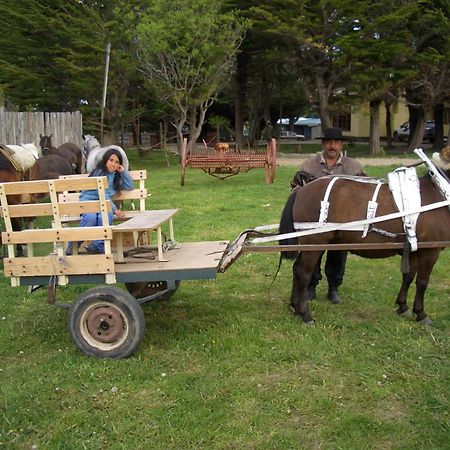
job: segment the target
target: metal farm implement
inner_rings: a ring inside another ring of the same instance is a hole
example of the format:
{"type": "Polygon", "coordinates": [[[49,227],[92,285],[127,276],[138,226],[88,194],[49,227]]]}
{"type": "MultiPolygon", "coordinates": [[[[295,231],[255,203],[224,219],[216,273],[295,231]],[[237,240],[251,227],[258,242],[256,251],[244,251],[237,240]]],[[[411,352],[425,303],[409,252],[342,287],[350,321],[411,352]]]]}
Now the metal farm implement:
{"type": "Polygon", "coordinates": [[[212,176],[222,179],[236,175],[242,172],[247,172],[252,169],[257,168],[261,168],[265,170],[265,180],[266,184],[273,183],[275,177],[276,165],[276,140],[272,139],[267,144],[265,148],[259,147],[244,149],[231,148],[229,144],[221,143],[215,145],[215,147],[197,146],[188,151],[187,146],[187,140],[184,138],[182,150],[181,173],[181,185],[184,186],[186,172],[186,168],[197,168],[212,176]]]}

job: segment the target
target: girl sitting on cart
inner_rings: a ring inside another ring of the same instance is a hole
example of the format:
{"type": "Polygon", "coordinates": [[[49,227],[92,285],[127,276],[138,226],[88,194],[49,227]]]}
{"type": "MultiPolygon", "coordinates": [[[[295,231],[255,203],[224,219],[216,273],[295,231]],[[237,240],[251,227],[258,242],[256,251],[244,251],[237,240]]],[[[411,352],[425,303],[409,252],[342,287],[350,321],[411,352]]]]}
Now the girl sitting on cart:
{"type": "MultiPolygon", "coordinates": [[[[124,213],[113,203],[112,198],[123,190],[131,190],[134,188],[132,180],[128,172],[124,169],[122,155],[118,150],[114,149],[107,150],[102,159],[98,164],[96,168],[91,172],[89,176],[94,177],[106,176],[108,181],[108,188],[104,190],[106,199],[111,201],[112,205],[112,211],[108,212],[109,225],[112,224],[114,216],[120,219],[124,217],[124,213]]],[[[85,213],[81,215],[80,226],[85,227],[102,226],[102,218],[100,213],[85,213]]],[[[90,244],[86,246],[86,251],[91,254],[99,254],[104,253],[104,240],[93,240],[90,244]]],[[[85,190],[80,193],[80,201],[99,200],[98,190],[85,190]]],[[[66,251],[66,255],[72,255],[73,249],[73,243],[69,241],[66,251]]],[[[78,247],[82,244],[78,241],[78,247]]]]}

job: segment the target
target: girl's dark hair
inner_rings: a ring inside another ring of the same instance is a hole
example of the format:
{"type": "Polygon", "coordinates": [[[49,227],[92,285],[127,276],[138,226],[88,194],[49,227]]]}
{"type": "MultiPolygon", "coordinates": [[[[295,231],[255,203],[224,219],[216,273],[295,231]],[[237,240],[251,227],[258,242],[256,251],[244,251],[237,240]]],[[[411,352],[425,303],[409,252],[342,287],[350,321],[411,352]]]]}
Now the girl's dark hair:
{"type": "MultiPolygon", "coordinates": [[[[110,149],[105,152],[101,160],[97,165],[95,169],[91,172],[90,176],[100,176],[108,172],[106,165],[107,162],[112,155],[116,155],[119,160],[119,164],[122,165],[123,163],[123,159],[122,155],[120,151],[115,149],[110,149]]],[[[122,189],[122,185],[121,174],[117,171],[114,176],[113,183],[113,187],[117,194],[121,194],[120,193],[122,189]]]]}

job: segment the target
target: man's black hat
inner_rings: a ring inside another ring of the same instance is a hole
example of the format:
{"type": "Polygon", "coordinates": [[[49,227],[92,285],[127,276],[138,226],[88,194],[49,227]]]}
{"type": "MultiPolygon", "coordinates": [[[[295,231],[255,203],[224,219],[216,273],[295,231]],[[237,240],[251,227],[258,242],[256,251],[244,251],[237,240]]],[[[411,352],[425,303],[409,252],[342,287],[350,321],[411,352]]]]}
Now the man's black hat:
{"type": "Polygon", "coordinates": [[[324,131],[324,136],[319,139],[326,140],[338,140],[345,141],[349,139],[347,137],[342,135],[342,129],[340,128],[326,128],[324,131]]]}

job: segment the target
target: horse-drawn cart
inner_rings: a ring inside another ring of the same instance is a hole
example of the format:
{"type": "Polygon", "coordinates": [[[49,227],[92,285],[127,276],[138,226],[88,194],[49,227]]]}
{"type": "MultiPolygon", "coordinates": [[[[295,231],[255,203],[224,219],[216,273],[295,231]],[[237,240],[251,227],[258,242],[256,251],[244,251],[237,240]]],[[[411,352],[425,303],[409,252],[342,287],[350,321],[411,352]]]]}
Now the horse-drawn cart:
{"type": "MultiPolygon", "coordinates": [[[[272,226],[267,226],[244,232],[233,242],[220,241],[181,243],[175,242],[172,219],[177,210],[142,211],[123,225],[94,227],[63,226],[63,216],[91,212],[100,212],[104,217],[103,223],[109,223],[106,216],[110,206],[104,196],[105,178],[81,177],[77,179],[0,183],[1,208],[6,229],[1,238],[8,249],[8,257],[4,259],[4,272],[14,286],[46,286],[48,290],[48,302],[56,305],[56,287],[70,284],[99,284],[103,286],[88,289],[69,305],[60,305],[69,308],[69,332],[74,342],[83,353],[90,355],[117,358],[130,356],[138,347],[144,336],[145,323],[141,304],[152,300],[168,297],[174,293],[182,280],[206,279],[216,278],[218,272],[223,272],[244,252],[277,252],[281,251],[312,252],[343,249],[357,252],[375,250],[397,252],[408,248],[409,243],[399,238],[391,241],[345,242],[316,241],[312,244],[302,244],[273,246],[264,242],[283,240],[290,237],[316,234],[330,236],[337,231],[348,230],[360,236],[366,225],[381,223],[409,216],[413,213],[426,213],[437,210],[446,212],[444,217],[447,231],[450,200],[450,184],[444,186],[444,200],[420,206],[415,210],[406,210],[346,223],[331,223],[285,235],[274,234],[261,237],[272,226]],[[92,255],[81,251],[77,254],[65,255],[65,242],[101,239],[105,241],[105,253],[92,255]],[[46,216],[52,220],[49,228],[15,231],[12,226],[12,218],[46,216]],[[69,203],[60,201],[58,194],[70,190],[98,188],[99,200],[86,202],[74,201],[69,203]],[[37,193],[48,195],[51,199],[48,203],[18,205],[9,203],[8,197],[16,195],[33,195],[37,193]],[[27,245],[27,256],[16,257],[15,245],[27,245]],[[170,240],[162,242],[162,227],[168,227],[170,240]],[[128,292],[110,285],[124,282],[128,292]],[[157,235],[156,245],[152,245],[153,234],[157,235]],[[140,215],[145,216],[145,223],[139,220],[140,215]]],[[[414,244],[417,249],[441,249],[450,245],[450,235],[446,230],[441,239],[420,240],[414,244]]]]}
{"type": "Polygon", "coordinates": [[[10,277],[12,286],[45,286],[48,290],[48,303],[69,307],[69,329],[72,339],[81,351],[89,355],[104,356],[119,358],[131,355],[142,340],[144,331],[144,317],[140,304],[159,298],[167,298],[175,292],[181,280],[215,278],[221,256],[227,246],[227,242],[217,241],[178,244],[175,239],[172,221],[177,209],[138,211],[129,219],[117,225],[106,225],[95,227],[80,227],[78,222],[70,222],[72,226],[68,226],[64,219],[79,214],[96,212],[102,215],[103,224],[108,224],[107,214],[112,207],[105,197],[105,177],[79,177],[65,179],[0,183],[1,209],[6,231],[2,233],[2,242],[7,246],[8,256],[3,259],[5,276],[10,277]],[[70,305],[62,305],[55,300],[57,287],[69,284],[98,284],[102,286],[89,289],[70,305]],[[69,241],[82,242],[97,239],[105,240],[105,254],[91,254],[74,245],[73,254],[66,255],[66,245],[69,241]],[[40,222],[49,222],[40,228],[17,231],[13,228],[14,218],[41,217],[40,222]],[[89,201],[67,200],[67,191],[77,191],[86,189],[98,189],[99,200],[89,201]],[[22,204],[10,203],[10,199],[18,195],[34,196],[38,194],[50,199],[46,202],[35,204],[22,204]],[[123,282],[129,292],[109,285],[123,282]],[[16,246],[27,246],[26,256],[21,252],[16,252],[16,246]]]}
{"type": "Polygon", "coordinates": [[[229,144],[223,143],[217,143],[214,148],[203,146],[193,147],[189,152],[187,148],[187,140],[184,138],[182,150],[181,171],[181,184],[183,187],[185,179],[186,168],[198,168],[210,175],[222,179],[236,175],[242,172],[246,172],[255,168],[261,168],[265,169],[265,178],[266,184],[273,183],[275,177],[276,165],[276,140],[272,139],[265,147],[256,147],[245,149],[231,148],[229,144]]]}

